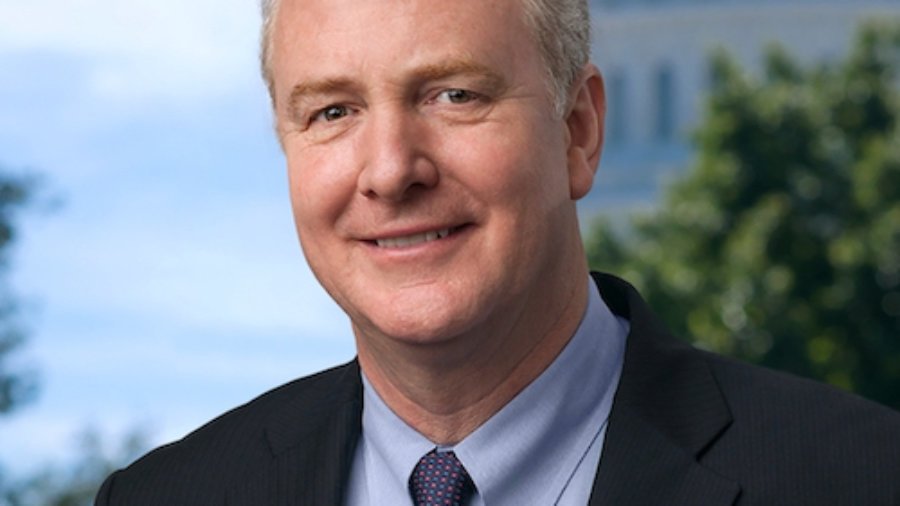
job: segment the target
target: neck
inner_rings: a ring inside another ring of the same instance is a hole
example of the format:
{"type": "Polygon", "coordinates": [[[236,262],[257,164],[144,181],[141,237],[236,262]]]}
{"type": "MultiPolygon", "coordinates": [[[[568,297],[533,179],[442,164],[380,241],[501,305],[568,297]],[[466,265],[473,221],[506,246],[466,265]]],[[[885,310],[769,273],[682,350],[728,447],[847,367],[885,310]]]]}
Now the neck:
{"type": "Polygon", "coordinates": [[[580,267],[557,279],[566,279],[564,283],[556,283],[555,297],[544,292],[511,311],[503,324],[433,346],[421,347],[399,345],[401,349],[375,350],[356,334],[360,365],[372,385],[388,406],[405,422],[436,444],[453,445],[465,438],[501,409],[543,372],[561,352],[577,330],[587,304],[587,268],[580,267]]]}

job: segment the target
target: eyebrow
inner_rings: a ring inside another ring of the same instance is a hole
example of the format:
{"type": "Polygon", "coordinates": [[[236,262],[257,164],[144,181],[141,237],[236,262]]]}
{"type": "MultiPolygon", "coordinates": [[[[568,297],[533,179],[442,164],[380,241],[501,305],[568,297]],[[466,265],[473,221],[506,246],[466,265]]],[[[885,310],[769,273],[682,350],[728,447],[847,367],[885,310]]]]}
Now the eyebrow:
{"type": "MultiPolygon", "coordinates": [[[[499,93],[507,87],[505,79],[498,73],[484,65],[467,60],[452,60],[447,62],[425,65],[414,69],[409,72],[412,82],[423,82],[434,81],[462,75],[474,76],[479,80],[479,84],[491,93],[499,93]]],[[[287,104],[289,116],[295,117],[300,105],[303,100],[316,95],[326,95],[340,91],[355,90],[360,87],[357,81],[347,78],[327,78],[319,80],[301,82],[294,86],[290,94],[287,104]]]]}
{"type": "Polygon", "coordinates": [[[289,96],[287,103],[287,109],[290,117],[295,117],[300,103],[306,98],[317,95],[326,95],[341,90],[351,89],[355,87],[354,81],[342,78],[336,78],[334,79],[325,79],[307,82],[302,82],[294,86],[289,96]]]}
{"type": "Polygon", "coordinates": [[[460,75],[469,75],[478,77],[482,82],[481,84],[487,87],[492,91],[496,91],[506,87],[505,79],[498,73],[486,66],[469,60],[455,60],[451,61],[423,66],[417,69],[413,72],[416,77],[423,81],[432,81],[460,75]]]}

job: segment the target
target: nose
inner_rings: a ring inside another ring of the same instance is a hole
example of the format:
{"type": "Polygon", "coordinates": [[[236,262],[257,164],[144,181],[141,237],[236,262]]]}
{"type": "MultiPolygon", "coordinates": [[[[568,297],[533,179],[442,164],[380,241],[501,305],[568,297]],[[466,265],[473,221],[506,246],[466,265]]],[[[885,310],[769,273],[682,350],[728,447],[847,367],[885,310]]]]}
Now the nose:
{"type": "Polygon", "coordinates": [[[439,178],[438,169],[427,156],[426,141],[427,132],[413,111],[406,111],[399,107],[395,110],[383,110],[373,113],[370,117],[359,148],[364,150],[363,165],[358,178],[358,191],[368,199],[381,199],[391,202],[400,202],[411,199],[416,195],[437,185],[439,178]]]}

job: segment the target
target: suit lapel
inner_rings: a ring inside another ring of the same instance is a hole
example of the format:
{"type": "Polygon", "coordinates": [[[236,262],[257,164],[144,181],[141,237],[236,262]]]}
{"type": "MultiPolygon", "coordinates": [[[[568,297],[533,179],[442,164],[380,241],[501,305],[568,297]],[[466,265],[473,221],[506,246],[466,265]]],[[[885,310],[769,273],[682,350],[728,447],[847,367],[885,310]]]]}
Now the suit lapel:
{"type": "Polygon", "coordinates": [[[255,473],[229,496],[228,506],[333,506],[343,504],[346,487],[361,429],[362,389],[358,365],[355,361],[335,371],[322,374],[323,380],[306,388],[273,416],[266,428],[266,438],[273,456],[271,460],[258,468],[255,473]]]}
{"type": "Polygon", "coordinates": [[[593,506],[606,505],[687,504],[732,505],[741,491],[738,484],[706,468],[698,461],[732,422],[731,414],[714,378],[700,352],[670,337],[634,289],[625,282],[608,275],[595,275],[601,294],[614,313],[628,318],[631,323],[622,375],[610,417],[600,464],[589,504],[593,506]]]}
{"type": "Polygon", "coordinates": [[[699,465],[693,455],[675,444],[642,418],[626,409],[616,419],[617,430],[613,430],[612,421],[607,434],[600,465],[591,493],[589,506],[614,505],[665,505],[669,506],[702,504],[712,506],[732,505],[740,492],[739,485],[699,465]]]}
{"type": "Polygon", "coordinates": [[[322,425],[320,430],[313,433],[305,443],[296,445],[277,456],[276,467],[280,487],[275,504],[296,506],[319,505],[338,505],[342,504],[356,445],[360,431],[355,408],[348,406],[337,412],[330,422],[322,425]]]}

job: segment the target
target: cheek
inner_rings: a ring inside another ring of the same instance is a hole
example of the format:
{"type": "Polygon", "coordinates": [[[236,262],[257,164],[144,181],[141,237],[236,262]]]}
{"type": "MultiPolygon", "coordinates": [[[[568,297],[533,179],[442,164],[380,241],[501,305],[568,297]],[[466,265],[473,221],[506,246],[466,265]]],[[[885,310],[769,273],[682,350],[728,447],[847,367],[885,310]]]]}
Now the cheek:
{"type": "Polygon", "coordinates": [[[336,283],[348,277],[345,271],[348,265],[347,252],[342,249],[341,237],[337,232],[337,225],[347,202],[345,184],[341,185],[334,167],[328,166],[321,157],[311,156],[307,153],[302,157],[288,151],[287,156],[288,176],[291,204],[295,226],[303,254],[313,273],[325,290],[338,300],[339,291],[336,283]]]}
{"type": "Polygon", "coordinates": [[[458,169],[461,178],[465,178],[464,185],[479,195],[484,202],[495,207],[502,206],[510,207],[523,217],[539,215],[569,200],[569,188],[566,169],[566,156],[561,137],[553,131],[544,132],[508,128],[503,130],[470,137],[462,149],[456,149],[446,154],[444,159],[458,169]]]}
{"type": "Polygon", "coordinates": [[[307,149],[302,151],[286,152],[290,195],[294,217],[298,231],[302,234],[322,233],[333,227],[355,192],[355,182],[350,171],[344,166],[335,162],[335,158],[327,156],[321,150],[307,149]]]}

